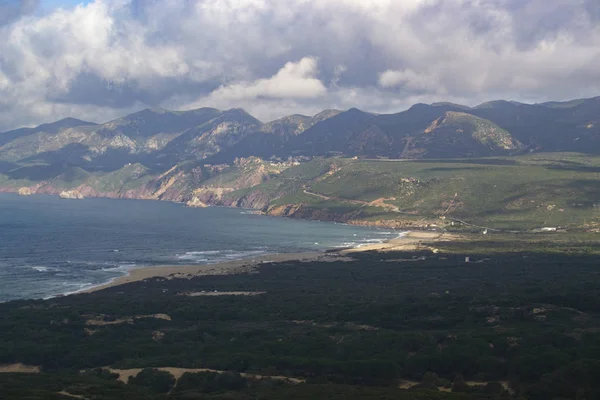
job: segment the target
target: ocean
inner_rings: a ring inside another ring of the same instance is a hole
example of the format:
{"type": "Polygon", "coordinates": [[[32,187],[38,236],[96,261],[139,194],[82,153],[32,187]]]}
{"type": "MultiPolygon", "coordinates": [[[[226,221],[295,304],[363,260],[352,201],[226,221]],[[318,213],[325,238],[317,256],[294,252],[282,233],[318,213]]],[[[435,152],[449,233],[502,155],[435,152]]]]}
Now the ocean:
{"type": "Polygon", "coordinates": [[[49,196],[35,196],[23,197],[13,194],[0,194],[0,302],[21,299],[44,298],[81,291],[110,281],[134,268],[167,265],[211,264],[225,261],[275,253],[291,253],[361,245],[398,237],[401,233],[396,231],[323,222],[296,220],[259,215],[240,209],[213,207],[201,209],[187,208],[177,203],[143,200],[124,200],[93,198],[82,200],[67,200],[49,196]]]}

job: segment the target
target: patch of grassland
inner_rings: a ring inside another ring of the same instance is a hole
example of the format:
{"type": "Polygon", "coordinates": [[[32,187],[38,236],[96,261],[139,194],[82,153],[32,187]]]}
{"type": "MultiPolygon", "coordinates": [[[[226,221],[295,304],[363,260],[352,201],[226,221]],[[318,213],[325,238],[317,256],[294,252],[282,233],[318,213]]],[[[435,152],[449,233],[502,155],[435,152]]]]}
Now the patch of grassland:
{"type": "MultiPolygon", "coordinates": [[[[326,207],[326,197],[337,203],[346,201],[369,203],[382,198],[386,204],[397,206],[400,212],[430,218],[446,217],[502,229],[528,229],[545,226],[594,226],[600,222],[600,157],[596,157],[569,153],[557,153],[500,158],[413,161],[321,159],[285,171],[283,175],[293,178],[312,193],[320,195],[324,198],[308,195],[301,189],[292,190],[276,201],[277,204],[302,203],[322,207],[326,207]]],[[[391,215],[400,214],[388,211],[391,215]]]]}

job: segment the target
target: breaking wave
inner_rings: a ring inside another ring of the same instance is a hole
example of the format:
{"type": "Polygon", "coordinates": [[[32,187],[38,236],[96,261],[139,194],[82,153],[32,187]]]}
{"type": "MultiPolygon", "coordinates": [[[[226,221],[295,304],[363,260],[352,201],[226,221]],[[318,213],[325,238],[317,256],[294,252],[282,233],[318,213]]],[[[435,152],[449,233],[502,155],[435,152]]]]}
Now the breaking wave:
{"type": "Polygon", "coordinates": [[[202,263],[210,264],[248,258],[250,257],[268,254],[267,250],[250,250],[246,251],[226,250],[210,250],[206,251],[192,251],[176,255],[177,259],[181,261],[203,264],[202,263]]]}

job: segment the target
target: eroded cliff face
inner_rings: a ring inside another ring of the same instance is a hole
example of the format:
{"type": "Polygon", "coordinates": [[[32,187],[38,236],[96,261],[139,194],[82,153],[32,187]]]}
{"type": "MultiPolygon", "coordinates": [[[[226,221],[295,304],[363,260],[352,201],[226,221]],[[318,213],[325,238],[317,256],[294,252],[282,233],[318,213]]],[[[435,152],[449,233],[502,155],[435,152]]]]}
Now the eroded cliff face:
{"type": "Polygon", "coordinates": [[[186,202],[186,206],[188,207],[197,208],[204,208],[208,207],[208,205],[200,200],[198,197],[193,197],[192,199],[186,202]]]}
{"type": "Polygon", "coordinates": [[[360,211],[356,211],[345,213],[339,213],[326,209],[312,208],[305,204],[288,204],[268,207],[265,211],[266,215],[303,219],[345,223],[352,225],[369,226],[390,229],[425,229],[438,226],[439,221],[431,219],[422,218],[416,219],[401,218],[385,219],[377,220],[364,218],[360,215],[360,211]]]}
{"type": "Polygon", "coordinates": [[[77,181],[69,180],[66,172],[51,179],[34,182],[30,181],[3,179],[0,174],[0,192],[16,192],[23,195],[36,194],[58,195],[68,192],[78,193],[85,197],[99,197],[133,199],[151,199],[187,203],[262,209],[267,207],[273,199],[279,195],[252,189],[276,175],[293,164],[267,162],[255,157],[238,159],[233,165],[202,165],[190,166],[186,164],[176,165],[165,171],[157,174],[140,164],[127,164],[118,170],[103,174],[90,174],[77,181]],[[250,189],[237,193],[241,189],[250,189]]]}
{"type": "MultiPolygon", "coordinates": [[[[346,212],[302,203],[274,205],[278,199],[298,189],[296,179],[287,177],[280,179],[282,171],[298,164],[294,162],[268,162],[256,157],[236,159],[232,165],[200,165],[178,164],[161,173],[154,173],[142,164],[127,164],[118,170],[103,174],[88,174],[75,185],[73,180],[69,181],[66,173],[45,181],[31,182],[25,187],[22,181],[0,180],[0,191],[17,192],[21,194],[45,194],[66,197],[65,193],[75,193],[83,198],[96,197],[131,199],[147,199],[178,202],[191,207],[222,206],[257,210],[268,215],[302,219],[308,219],[394,228],[421,227],[427,226],[432,221],[418,221],[401,219],[374,221],[362,215],[360,209],[346,212]],[[263,185],[275,178],[274,183],[263,185]]],[[[336,172],[335,168],[315,179],[318,182],[336,172]]]]}
{"type": "Polygon", "coordinates": [[[75,190],[69,190],[67,191],[63,191],[59,193],[59,197],[63,199],[69,199],[80,200],[84,199],[84,197],[79,191],[75,190]]]}
{"type": "Polygon", "coordinates": [[[362,220],[358,212],[337,213],[327,209],[315,209],[301,203],[272,206],[271,203],[279,197],[282,193],[268,193],[257,189],[235,196],[235,189],[231,188],[211,187],[198,188],[193,190],[186,186],[190,178],[185,172],[172,170],[169,174],[164,174],[148,181],[139,187],[130,189],[122,188],[107,191],[103,191],[86,183],[75,187],[67,191],[63,188],[54,186],[51,182],[45,182],[27,187],[16,188],[0,185],[0,192],[14,192],[36,194],[59,195],[67,193],[76,193],[83,198],[96,197],[131,199],[147,199],[179,202],[191,207],[223,206],[259,210],[267,215],[292,218],[326,221],[400,229],[405,228],[422,228],[430,225],[431,221],[386,220],[376,221],[362,220]]]}

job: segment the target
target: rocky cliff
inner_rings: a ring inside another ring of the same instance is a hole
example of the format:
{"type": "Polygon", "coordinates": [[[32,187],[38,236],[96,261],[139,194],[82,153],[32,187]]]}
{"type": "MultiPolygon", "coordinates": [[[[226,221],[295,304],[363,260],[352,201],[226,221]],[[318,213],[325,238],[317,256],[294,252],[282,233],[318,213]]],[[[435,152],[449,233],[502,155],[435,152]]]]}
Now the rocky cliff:
{"type": "Polygon", "coordinates": [[[62,199],[71,199],[80,200],[84,199],[84,196],[77,190],[70,190],[66,191],[61,191],[58,196],[62,199]]]}

